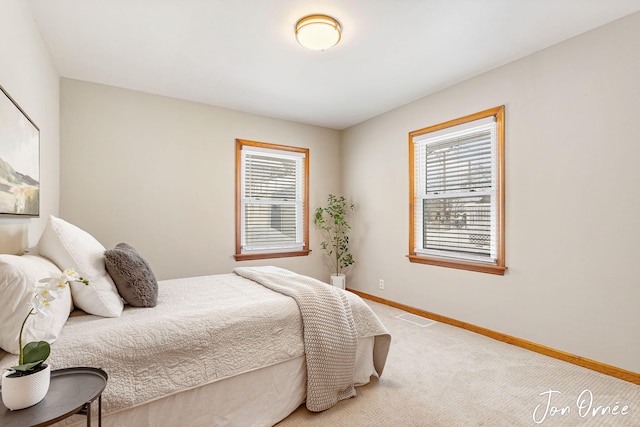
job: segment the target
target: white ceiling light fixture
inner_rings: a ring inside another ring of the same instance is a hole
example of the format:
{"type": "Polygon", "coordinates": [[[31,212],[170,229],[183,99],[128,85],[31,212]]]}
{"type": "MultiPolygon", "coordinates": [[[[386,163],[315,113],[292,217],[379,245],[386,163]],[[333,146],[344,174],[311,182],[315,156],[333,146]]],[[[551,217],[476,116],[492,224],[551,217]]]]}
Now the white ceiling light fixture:
{"type": "Polygon", "coordinates": [[[341,37],[341,26],[337,20],[327,15],[310,15],[300,19],[296,24],[296,40],[303,46],[313,50],[324,50],[332,47],[340,41],[341,37]]]}

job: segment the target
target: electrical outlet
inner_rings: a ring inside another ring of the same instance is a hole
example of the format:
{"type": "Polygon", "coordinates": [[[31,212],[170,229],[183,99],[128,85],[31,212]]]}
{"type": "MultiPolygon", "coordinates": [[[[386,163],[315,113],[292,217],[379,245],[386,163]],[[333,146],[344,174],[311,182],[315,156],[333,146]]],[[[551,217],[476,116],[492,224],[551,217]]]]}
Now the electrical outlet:
{"type": "Polygon", "coordinates": [[[379,279],[379,288],[383,290],[384,290],[384,281],[383,279],[379,279]]]}

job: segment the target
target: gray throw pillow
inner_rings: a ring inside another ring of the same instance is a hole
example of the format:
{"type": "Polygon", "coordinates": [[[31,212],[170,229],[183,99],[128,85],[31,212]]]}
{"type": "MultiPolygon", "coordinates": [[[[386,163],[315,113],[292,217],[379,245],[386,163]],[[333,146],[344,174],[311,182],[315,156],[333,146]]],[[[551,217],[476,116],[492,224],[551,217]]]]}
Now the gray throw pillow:
{"type": "Polygon", "coordinates": [[[158,286],[157,281],[149,265],[138,253],[134,248],[125,243],[120,243],[113,249],[105,250],[105,262],[106,270],[112,278],[116,286],[121,297],[130,305],[136,307],[153,307],[157,304],[158,286]]]}

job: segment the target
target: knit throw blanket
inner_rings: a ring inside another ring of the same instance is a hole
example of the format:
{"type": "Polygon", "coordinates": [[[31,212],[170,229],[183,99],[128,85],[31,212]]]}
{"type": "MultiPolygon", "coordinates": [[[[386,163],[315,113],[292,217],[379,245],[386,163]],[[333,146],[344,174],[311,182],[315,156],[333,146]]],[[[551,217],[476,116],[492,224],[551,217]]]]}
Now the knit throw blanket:
{"type": "Polygon", "coordinates": [[[300,310],[304,329],[303,338],[306,356],[307,370],[307,392],[306,407],[311,411],[318,412],[333,407],[339,401],[356,395],[353,378],[356,352],[357,334],[351,308],[345,292],[315,279],[275,267],[243,267],[234,269],[235,274],[254,281],[272,290],[291,297],[296,301],[300,310]]]}

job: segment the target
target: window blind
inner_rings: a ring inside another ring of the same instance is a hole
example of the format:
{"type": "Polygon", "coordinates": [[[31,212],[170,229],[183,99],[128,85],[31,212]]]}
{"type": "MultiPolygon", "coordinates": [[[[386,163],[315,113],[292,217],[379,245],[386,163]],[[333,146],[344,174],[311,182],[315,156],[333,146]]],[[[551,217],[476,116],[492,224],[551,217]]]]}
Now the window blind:
{"type": "Polygon", "coordinates": [[[304,176],[304,153],[283,151],[243,145],[241,159],[242,164],[241,201],[241,237],[242,253],[263,252],[290,250],[301,250],[304,246],[303,230],[304,176]]]}
{"type": "Polygon", "coordinates": [[[494,263],[496,259],[496,162],[495,149],[496,134],[494,116],[481,119],[422,135],[413,137],[416,172],[414,172],[416,193],[415,208],[415,252],[420,255],[465,260],[476,262],[494,263]]]}

